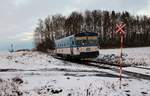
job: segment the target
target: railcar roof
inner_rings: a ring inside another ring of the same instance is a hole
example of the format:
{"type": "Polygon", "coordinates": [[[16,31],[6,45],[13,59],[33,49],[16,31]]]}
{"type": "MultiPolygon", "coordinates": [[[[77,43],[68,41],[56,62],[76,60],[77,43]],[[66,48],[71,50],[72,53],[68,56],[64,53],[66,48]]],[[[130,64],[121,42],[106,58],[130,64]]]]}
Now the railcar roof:
{"type": "Polygon", "coordinates": [[[74,35],[76,36],[97,36],[99,34],[92,32],[84,32],[80,33],[74,35]]]}
{"type": "Polygon", "coordinates": [[[78,37],[83,36],[97,36],[99,34],[92,32],[82,32],[80,33],[74,34],[60,39],[56,40],[56,42],[63,40],[66,40],[71,37],[75,37],[73,36],[77,37],[80,36],[78,37]]]}
{"type": "Polygon", "coordinates": [[[65,37],[54,41],[58,42],[64,40],[66,40],[72,37],[74,37],[74,35],[72,35],[65,37]]]}

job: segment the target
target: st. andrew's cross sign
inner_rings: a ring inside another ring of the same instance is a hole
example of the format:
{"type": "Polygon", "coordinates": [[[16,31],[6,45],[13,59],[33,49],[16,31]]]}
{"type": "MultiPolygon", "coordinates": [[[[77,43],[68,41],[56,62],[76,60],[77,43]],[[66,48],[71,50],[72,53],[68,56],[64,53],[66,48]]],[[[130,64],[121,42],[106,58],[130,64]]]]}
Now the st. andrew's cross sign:
{"type": "Polygon", "coordinates": [[[119,33],[121,39],[121,43],[120,41],[121,45],[120,50],[121,48],[120,53],[120,59],[119,63],[120,67],[120,84],[119,88],[121,89],[121,85],[122,75],[122,68],[123,60],[122,56],[123,46],[123,41],[125,33],[125,29],[124,31],[126,25],[124,24],[122,23],[124,22],[118,22],[120,23],[116,24],[116,33],[119,33]]]}
{"type": "Polygon", "coordinates": [[[126,25],[124,24],[122,23],[124,22],[119,22],[121,23],[116,24],[116,33],[119,33],[120,35],[124,35],[125,33],[124,29],[126,25]]]}

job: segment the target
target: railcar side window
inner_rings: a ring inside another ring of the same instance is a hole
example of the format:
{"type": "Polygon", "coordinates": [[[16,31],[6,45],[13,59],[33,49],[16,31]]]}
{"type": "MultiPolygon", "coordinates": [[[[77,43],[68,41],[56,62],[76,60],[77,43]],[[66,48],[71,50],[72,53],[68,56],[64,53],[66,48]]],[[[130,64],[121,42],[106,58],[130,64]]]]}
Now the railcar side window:
{"type": "Polygon", "coordinates": [[[72,43],[73,46],[75,44],[73,40],[72,43]]]}

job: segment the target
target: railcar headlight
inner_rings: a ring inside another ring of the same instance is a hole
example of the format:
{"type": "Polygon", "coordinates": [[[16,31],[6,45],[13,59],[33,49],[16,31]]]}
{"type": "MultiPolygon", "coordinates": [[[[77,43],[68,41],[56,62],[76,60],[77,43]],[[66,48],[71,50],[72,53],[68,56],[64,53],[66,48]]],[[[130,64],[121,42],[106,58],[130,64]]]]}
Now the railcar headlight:
{"type": "Polygon", "coordinates": [[[86,51],[91,51],[91,49],[90,48],[86,48],[86,51]]]}
{"type": "Polygon", "coordinates": [[[95,48],[95,50],[98,50],[98,48],[95,48]]]}

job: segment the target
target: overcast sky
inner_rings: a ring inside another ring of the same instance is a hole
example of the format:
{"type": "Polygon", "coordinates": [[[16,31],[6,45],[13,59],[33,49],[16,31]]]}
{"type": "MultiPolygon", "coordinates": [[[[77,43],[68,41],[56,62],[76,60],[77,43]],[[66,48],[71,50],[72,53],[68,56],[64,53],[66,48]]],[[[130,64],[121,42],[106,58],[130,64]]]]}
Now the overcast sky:
{"type": "Polygon", "coordinates": [[[95,9],[113,11],[111,10],[120,11],[128,11],[132,13],[130,14],[149,15],[150,17],[150,0],[0,0],[0,50],[7,50],[10,48],[10,44],[13,43],[16,49],[23,48],[32,48],[33,44],[33,33],[39,18],[43,18],[47,16],[48,15],[53,15],[59,13],[64,15],[68,15],[69,14],[73,11],[83,11],[87,9],[89,10],[93,10],[95,9]]]}

